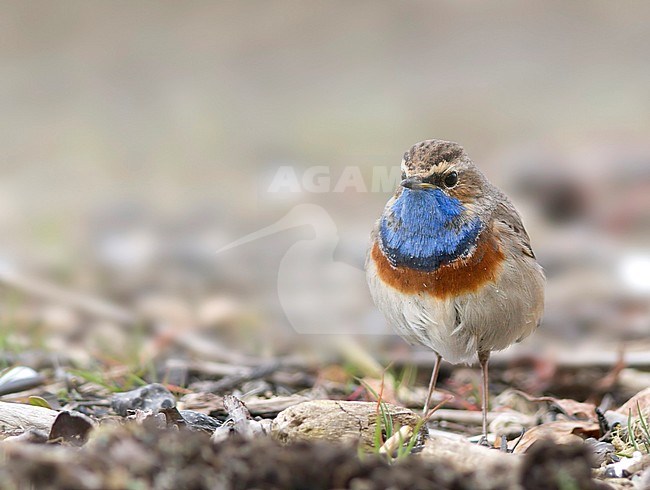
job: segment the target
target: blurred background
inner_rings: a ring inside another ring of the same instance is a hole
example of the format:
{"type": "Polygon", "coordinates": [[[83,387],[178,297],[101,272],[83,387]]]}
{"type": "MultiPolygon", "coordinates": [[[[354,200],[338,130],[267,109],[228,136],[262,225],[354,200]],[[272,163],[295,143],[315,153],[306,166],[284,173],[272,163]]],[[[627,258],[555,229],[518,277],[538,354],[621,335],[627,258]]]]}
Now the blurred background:
{"type": "Polygon", "coordinates": [[[458,140],[492,181],[510,195],[520,211],[549,280],[544,326],[517,350],[590,355],[650,350],[650,67],[648,53],[650,6],[647,2],[555,1],[540,2],[452,0],[399,2],[61,2],[5,1],[0,22],[2,65],[0,81],[0,309],[3,349],[26,349],[35,344],[79,359],[122,355],[135,349],[153,358],[180,344],[203,354],[217,348],[267,356],[301,349],[322,354],[349,331],[374,355],[410,351],[402,341],[392,337],[369,299],[362,271],[369,234],[395,184],[376,186],[378,175],[398,166],[405,150],[423,138],[458,140]]]}

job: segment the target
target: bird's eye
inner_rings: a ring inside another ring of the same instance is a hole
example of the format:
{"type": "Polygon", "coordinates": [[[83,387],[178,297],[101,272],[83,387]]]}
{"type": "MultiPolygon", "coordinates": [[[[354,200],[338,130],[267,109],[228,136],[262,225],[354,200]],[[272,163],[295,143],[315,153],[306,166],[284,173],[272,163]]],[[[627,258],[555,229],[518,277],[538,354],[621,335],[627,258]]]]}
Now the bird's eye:
{"type": "Polygon", "coordinates": [[[454,187],[457,183],[458,179],[458,175],[457,172],[453,171],[446,175],[443,181],[445,186],[448,188],[454,187]]]}

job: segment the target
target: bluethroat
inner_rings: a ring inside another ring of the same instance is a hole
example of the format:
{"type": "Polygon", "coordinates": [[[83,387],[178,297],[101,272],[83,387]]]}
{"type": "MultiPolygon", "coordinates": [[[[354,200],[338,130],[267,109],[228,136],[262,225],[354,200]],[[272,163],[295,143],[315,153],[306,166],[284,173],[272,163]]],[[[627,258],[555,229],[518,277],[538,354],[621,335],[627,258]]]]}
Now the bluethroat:
{"type": "Polygon", "coordinates": [[[491,352],[504,349],[530,335],[540,323],[543,310],[545,277],[534,255],[520,216],[506,195],[489,182],[459,144],[441,140],[427,140],[413,146],[404,156],[401,164],[402,180],[394,195],[388,202],[372,233],[372,241],[366,263],[367,279],[374,302],[390,324],[410,342],[419,342],[436,352],[436,361],[430,381],[423,412],[426,417],[442,359],[455,363],[472,362],[477,357],[482,370],[482,424],[483,440],[487,440],[488,362],[491,352]]]}

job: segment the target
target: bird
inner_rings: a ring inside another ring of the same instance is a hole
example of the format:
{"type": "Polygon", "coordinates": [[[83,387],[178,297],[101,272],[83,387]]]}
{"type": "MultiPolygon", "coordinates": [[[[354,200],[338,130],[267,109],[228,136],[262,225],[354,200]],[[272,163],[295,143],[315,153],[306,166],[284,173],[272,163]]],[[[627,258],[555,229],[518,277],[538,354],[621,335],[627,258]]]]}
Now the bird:
{"type": "Polygon", "coordinates": [[[458,143],[434,139],[415,144],[404,154],[401,164],[401,181],[373,228],[365,265],[367,282],[374,302],[389,324],[410,343],[421,343],[437,354],[423,411],[426,420],[432,394],[435,388],[442,358],[453,364],[479,362],[482,373],[482,443],[487,445],[488,365],[491,352],[502,350],[528,337],[540,324],[544,307],[545,275],[537,260],[519,214],[508,197],[488,180],[458,143]]]}

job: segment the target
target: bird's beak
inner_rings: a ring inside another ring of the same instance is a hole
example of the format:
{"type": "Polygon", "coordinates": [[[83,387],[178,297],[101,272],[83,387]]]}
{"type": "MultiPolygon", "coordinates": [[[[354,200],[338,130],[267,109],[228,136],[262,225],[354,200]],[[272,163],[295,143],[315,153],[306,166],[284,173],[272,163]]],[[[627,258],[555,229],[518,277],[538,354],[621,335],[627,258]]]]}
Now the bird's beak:
{"type": "Polygon", "coordinates": [[[417,176],[411,176],[401,181],[400,185],[408,189],[418,190],[428,188],[432,188],[435,187],[431,184],[422,182],[421,178],[417,176]]]}

